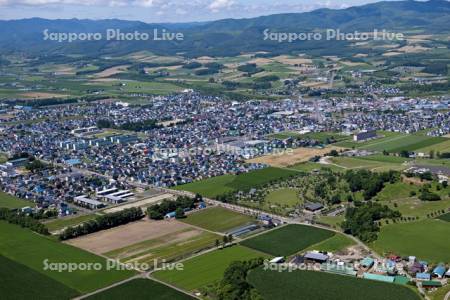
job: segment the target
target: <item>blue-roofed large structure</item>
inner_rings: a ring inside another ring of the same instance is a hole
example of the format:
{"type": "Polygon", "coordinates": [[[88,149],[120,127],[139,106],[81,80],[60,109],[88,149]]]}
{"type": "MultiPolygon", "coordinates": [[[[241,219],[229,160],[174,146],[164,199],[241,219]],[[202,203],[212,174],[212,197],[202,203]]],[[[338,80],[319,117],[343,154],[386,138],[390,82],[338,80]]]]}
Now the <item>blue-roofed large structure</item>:
{"type": "Polygon", "coordinates": [[[416,275],[416,279],[421,280],[430,280],[431,278],[431,274],[427,273],[417,273],[416,275]]]}
{"type": "Polygon", "coordinates": [[[364,273],[363,276],[363,278],[373,280],[385,282],[393,283],[395,279],[395,277],[382,275],[369,273],[364,273]]]}
{"type": "Polygon", "coordinates": [[[368,268],[372,267],[374,264],[374,259],[370,258],[371,257],[367,257],[362,260],[361,261],[360,263],[363,267],[368,268]]]}

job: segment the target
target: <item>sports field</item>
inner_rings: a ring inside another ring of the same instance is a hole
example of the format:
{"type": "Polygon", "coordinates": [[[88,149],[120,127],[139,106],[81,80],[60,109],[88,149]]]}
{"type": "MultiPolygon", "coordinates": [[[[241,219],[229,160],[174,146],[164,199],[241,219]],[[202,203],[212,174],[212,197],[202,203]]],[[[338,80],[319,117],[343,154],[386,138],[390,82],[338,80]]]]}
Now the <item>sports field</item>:
{"type": "Polygon", "coordinates": [[[450,235],[450,223],[440,220],[428,219],[422,221],[409,223],[393,224],[382,226],[378,239],[371,245],[379,254],[392,253],[403,256],[407,256],[412,255],[417,257],[422,260],[437,263],[450,261],[450,252],[448,248],[448,238],[450,235]]]}
{"type": "Polygon", "coordinates": [[[334,232],[310,226],[300,225],[294,224],[296,225],[289,225],[270,231],[266,233],[244,241],[241,244],[253,249],[276,256],[288,256],[294,254],[311,246],[334,236],[334,232]]]}
{"type": "Polygon", "coordinates": [[[103,258],[68,245],[59,242],[54,239],[38,235],[33,232],[15,225],[0,221],[0,254],[33,270],[43,274],[81,293],[87,293],[112,284],[125,279],[135,274],[131,271],[106,270],[106,262],[103,258]],[[101,271],[91,270],[68,272],[57,272],[50,270],[44,270],[44,262],[47,258],[49,263],[101,263],[103,267],[101,271]]]}
{"type": "Polygon", "coordinates": [[[13,209],[18,208],[26,207],[27,206],[34,207],[35,205],[34,203],[23,199],[21,199],[0,191],[0,207],[13,209]]]}
{"type": "Polygon", "coordinates": [[[72,289],[57,281],[10,259],[0,255],[0,298],[5,300],[26,299],[71,299],[79,294],[76,290],[72,289]]]}
{"type": "Polygon", "coordinates": [[[175,187],[176,190],[183,190],[198,193],[205,197],[214,198],[225,193],[242,190],[248,190],[254,187],[257,187],[274,180],[282,179],[297,175],[299,172],[287,169],[269,167],[266,168],[236,175],[225,175],[211,178],[183,185],[175,187]]]}
{"type": "Polygon", "coordinates": [[[236,261],[243,261],[266,256],[261,253],[242,246],[235,246],[219,250],[215,250],[206,254],[184,261],[184,270],[167,270],[155,272],[154,277],[158,279],[189,291],[197,290],[202,287],[215,282],[221,280],[224,272],[231,262],[236,261]]]}
{"type": "Polygon", "coordinates": [[[141,300],[145,300],[149,299],[154,300],[189,300],[194,298],[153,280],[147,279],[136,279],[86,298],[90,300],[121,300],[126,299],[141,300]]]}
{"type": "Polygon", "coordinates": [[[206,229],[211,231],[220,232],[224,233],[230,230],[250,223],[255,222],[255,219],[247,215],[242,214],[220,207],[211,207],[192,214],[188,214],[187,218],[182,219],[183,222],[206,229]]]}
{"type": "Polygon", "coordinates": [[[417,300],[422,299],[412,289],[402,285],[362,279],[347,276],[311,271],[302,271],[298,270],[291,272],[281,272],[265,270],[261,267],[250,272],[248,279],[250,283],[257,289],[264,299],[272,299],[295,300],[299,299],[310,300],[320,299],[321,300],[334,300],[338,299],[355,300],[417,300]]]}
{"type": "Polygon", "coordinates": [[[364,157],[334,157],[329,160],[333,163],[344,168],[351,169],[368,169],[368,170],[381,172],[391,170],[403,170],[407,168],[403,163],[387,161],[383,161],[371,159],[367,159],[364,157]]]}

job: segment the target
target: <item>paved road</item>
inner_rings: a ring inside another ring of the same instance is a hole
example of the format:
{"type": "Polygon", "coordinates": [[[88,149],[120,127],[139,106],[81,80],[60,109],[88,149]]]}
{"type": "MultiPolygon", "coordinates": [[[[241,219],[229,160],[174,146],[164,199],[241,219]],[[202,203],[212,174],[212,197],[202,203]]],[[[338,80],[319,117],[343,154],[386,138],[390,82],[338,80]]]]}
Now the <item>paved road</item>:
{"type": "Polygon", "coordinates": [[[450,300],[450,290],[446,295],[444,299],[445,300],[450,300]]]}

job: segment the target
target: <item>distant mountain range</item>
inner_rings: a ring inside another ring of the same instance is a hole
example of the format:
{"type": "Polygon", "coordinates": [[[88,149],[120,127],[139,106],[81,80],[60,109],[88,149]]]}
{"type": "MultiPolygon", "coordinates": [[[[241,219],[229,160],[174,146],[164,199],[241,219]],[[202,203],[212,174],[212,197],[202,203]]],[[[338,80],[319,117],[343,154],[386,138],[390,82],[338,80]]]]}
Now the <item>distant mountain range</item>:
{"type": "Polygon", "coordinates": [[[384,30],[399,32],[436,33],[448,33],[450,21],[450,2],[441,0],[431,0],[426,2],[420,1],[397,1],[381,2],[339,10],[321,9],[304,13],[279,14],[247,19],[226,19],[212,22],[177,24],[150,24],[136,21],[112,20],[101,20],[97,21],[73,19],[67,20],[50,20],[37,18],[7,21],[0,21],[0,53],[21,52],[32,54],[83,54],[87,55],[110,54],[123,54],[143,50],[147,50],[160,54],[172,54],[181,53],[190,57],[206,55],[215,56],[224,56],[235,55],[243,52],[266,51],[277,53],[287,53],[295,51],[310,52],[324,55],[346,50],[351,51],[346,41],[299,41],[291,43],[281,43],[270,40],[264,40],[264,30],[268,28],[272,32],[309,32],[329,29],[339,29],[343,32],[384,30]],[[136,31],[148,33],[152,37],[155,28],[160,32],[164,29],[171,32],[180,32],[184,34],[184,40],[180,41],[142,41],[110,41],[104,40],[84,42],[60,43],[43,39],[43,31],[58,33],[72,32],[79,33],[105,32],[109,28],[118,29],[123,32],[132,32],[136,31]]]}

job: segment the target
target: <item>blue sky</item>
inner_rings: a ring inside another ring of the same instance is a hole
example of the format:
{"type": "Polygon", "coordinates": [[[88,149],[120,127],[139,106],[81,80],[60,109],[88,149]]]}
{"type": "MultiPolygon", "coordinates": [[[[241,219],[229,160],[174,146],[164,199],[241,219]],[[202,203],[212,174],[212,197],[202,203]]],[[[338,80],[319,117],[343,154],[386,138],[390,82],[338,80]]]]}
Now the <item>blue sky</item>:
{"type": "Polygon", "coordinates": [[[139,20],[147,22],[181,22],[204,21],[227,18],[241,18],[287,12],[302,12],[324,7],[333,8],[342,8],[377,1],[369,0],[273,0],[153,0],[0,0],[0,19],[16,19],[34,17],[40,17],[53,19],[60,18],[83,18],[98,19],[115,18],[131,20],[139,20]]]}

